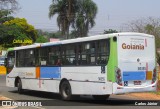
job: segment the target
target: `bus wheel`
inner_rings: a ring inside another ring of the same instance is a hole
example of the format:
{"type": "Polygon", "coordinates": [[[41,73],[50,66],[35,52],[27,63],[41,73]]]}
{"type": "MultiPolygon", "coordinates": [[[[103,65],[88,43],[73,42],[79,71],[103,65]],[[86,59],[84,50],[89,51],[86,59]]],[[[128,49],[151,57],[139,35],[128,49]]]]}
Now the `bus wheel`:
{"type": "Polygon", "coordinates": [[[63,81],[60,86],[60,93],[63,100],[71,100],[72,96],[71,87],[68,81],[63,81]]]}
{"type": "Polygon", "coordinates": [[[21,79],[19,79],[17,84],[18,92],[19,93],[21,94],[23,92],[21,79]]]}
{"type": "Polygon", "coordinates": [[[110,95],[92,95],[95,100],[107,100],[108,99],[110,95]]]}

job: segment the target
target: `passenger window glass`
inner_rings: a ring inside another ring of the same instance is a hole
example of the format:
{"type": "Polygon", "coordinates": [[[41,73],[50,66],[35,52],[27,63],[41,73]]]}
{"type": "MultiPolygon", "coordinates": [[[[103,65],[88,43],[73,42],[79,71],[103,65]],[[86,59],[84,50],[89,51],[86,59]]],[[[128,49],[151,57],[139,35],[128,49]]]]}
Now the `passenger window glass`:
{"type": "Polygon", "coordinates": [[[76,65],[76,45],[72,44],[70,45],[63,45],[62,52],[62,64],[65,65],[76,65]]]}
{"type": "Polygon", "coordinates": [[[39,56],[38,57],[39,61],[39,65],[47,65],[47,59],[48,49],[44,47],[45,48],[40,48],[39,51],[39,56]]]}
{"type": "Polygon", "coordinates": [[[96,53],[95,48],[95,42],[88,42],[86,43],[81,43],[79,46],[78,60],[78,64],[81,65],[86,65],[89,64],[87,65],[91,64],[89,65],[95,64],[96,61],[95,56],[96,53]]]}
{"type": "Polygon", "coordinates": [[[48,55],[49,59],[49,65],[51,65],[60,66],[61,64],[60,54],[60,50],[59,47],[50,47],[49,50],[49,55],[48,53],[49,57],[48,55]]]}
{"type": "Polygon", "coordinates": [[[99,42],[98,40],[97,46],[98,44],[97,48],[98,46],[98,51],[97,64],[107,64],[109,57],[109,40],[100,40],[99,42]]]}

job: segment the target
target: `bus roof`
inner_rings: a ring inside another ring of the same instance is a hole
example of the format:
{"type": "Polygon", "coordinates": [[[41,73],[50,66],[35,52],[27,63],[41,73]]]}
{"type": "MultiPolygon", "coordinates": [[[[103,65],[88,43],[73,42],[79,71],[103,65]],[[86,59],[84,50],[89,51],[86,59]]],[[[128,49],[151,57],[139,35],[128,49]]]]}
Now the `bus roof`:
{"type": "Polygon", "coordinates": [[[130,32],[124,32],[122,33],[116,33],[108,34],[98,35],[87,37],[78,38],[74,39],[70,39],[61,41],[62,44],[73,43],[80,42],[84,42],[88,41],[97,40],[105,39],[116,36],[143,36],[147,37],[145,36],[150,37],[154,37],[151,35],[142,33],[130,32]]]}
{"type": "Polygon", "coordinates": [[[41,44],[40,43],[36,43],[34,44],[25,46],[15,47],[11,49],[9,47],[8,51],[17,50],[26,49],[33,48],[37,48],[41,46],[41,44]]]}
{"type": "MultiPolygon", "coordinates": [[[[140,36],[155,37],[152,35],[142,33],[130,32],[123,32],[121,33],[115,33],[109,34],[97,35],[88,37],[84,37],[80,38],[70,39],[59,41],[53,42],[41,43],[37,43],[30,45],[18,47],[12,48],[12,50],[28,49],[31,48],[43,47],[47,46],[58,45],[71,43],[82,42],[97,40],[105,39],[116,36],[120,37],[121,36],[140,36]]],[[[11,49],[8,50],[11,51],[11,49]]]]}

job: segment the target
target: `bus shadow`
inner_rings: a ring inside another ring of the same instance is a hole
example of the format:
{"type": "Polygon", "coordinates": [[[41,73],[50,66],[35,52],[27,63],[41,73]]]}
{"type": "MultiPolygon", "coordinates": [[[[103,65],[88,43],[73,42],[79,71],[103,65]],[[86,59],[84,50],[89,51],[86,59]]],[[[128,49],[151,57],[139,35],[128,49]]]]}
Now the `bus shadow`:
{"type": "MultiPolygon", "coordinates": [[[[39,97],[45,99],[61,99],[60,95],[58,94],[53,93],[49,92],[36,91],[32,90],[25,90],[19,95],[23,95],[35,97],[39,97]]],[[[16,91],[9,91],[12,93],[19,93],[16,91]]]]}
{"type": "MultiPolygon", "coordinates": [[[[30,90],[26,90],[20,95],[24,95],[34,97],[38,97],[43,99],[41,100],[45,100],[47,102],[52,102],[50,103],[56,106],[103,106],[108,105],[117,106],[132,105],[133,105],[133,101],[131,100],[124,100],[115,98],[111,98],[108,100],[95,100],[90,96],[80,96],[80,98],[74,100],[68,101],[64,101],[62,100],[60,95],[58,94],[53,93],[49,92],[35,91],[30,90]]],[[[9,91],[12,93],[19,93],[16,91],[9,91]]]]}

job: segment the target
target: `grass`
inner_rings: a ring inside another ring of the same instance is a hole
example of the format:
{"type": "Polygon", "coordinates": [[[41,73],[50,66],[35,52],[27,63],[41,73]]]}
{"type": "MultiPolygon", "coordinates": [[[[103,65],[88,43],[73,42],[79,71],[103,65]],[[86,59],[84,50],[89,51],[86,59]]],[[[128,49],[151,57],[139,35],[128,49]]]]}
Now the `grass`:
{"type": "Polygon", "coordinates": [[[159,91],[157,92],[155,93],[159,95],[160,95],[160,91],[159,91]]]}

